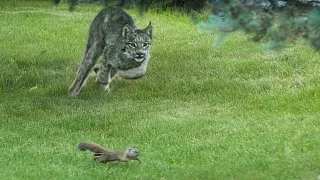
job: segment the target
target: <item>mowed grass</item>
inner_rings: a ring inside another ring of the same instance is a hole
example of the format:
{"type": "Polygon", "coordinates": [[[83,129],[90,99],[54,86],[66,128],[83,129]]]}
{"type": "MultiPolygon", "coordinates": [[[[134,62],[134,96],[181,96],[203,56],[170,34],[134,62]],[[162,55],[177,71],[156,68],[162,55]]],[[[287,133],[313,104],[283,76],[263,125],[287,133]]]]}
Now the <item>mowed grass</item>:
{"type": "Polygon", "coordinates": [[[229,36],[219,49],[213,48],[213,41],[217,37],[216,33],[206,34],[200,32],[188,17],[180,14],[149,12],[140,18],[136,10],[129,10],[136,20],[139,27],[144,28],[151,19],[154,29],[154,36],[151,59],[146,76],[142,79],[131,81],[117,78],[111,83],[112,89],[110,93],[104,92],[94,81],[94,76],[90,79],[78,98],[69,98],[67,92],[83,55],[89,25],[94,17],[102,7],[95,5],[79,5],[74,13],[67,11],[68,5],[62,4],[57,7],[48,2],[16,1],[0,2],[0,143],[0,179],[269,179],[318,179],[320,171],[320,55],[302,42],[290,46],[282,52],[262,52],[263,44],[252,43],[247,36],[239,32],[229,36]],[[90,153],[77,151],[77,144],[82,141],[93,141],[111,149],[125,149],[133,145],[141,150],[141,162],[100,164],[92,160],[90,153]]]}

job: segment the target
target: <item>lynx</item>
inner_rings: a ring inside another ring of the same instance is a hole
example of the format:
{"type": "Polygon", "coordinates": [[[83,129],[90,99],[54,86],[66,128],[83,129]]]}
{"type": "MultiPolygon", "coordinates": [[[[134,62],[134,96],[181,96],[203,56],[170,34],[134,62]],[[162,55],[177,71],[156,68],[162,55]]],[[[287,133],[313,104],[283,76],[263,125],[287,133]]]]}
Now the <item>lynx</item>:
{"type": "Polygon", "coordinates": [[[147,67],[150,57],[150,47],[152,43],[152,26],[150,21],[149,24],[145,29],[138,29],[132,17],[123,10],[115,8],[105,8],[95,17],[90,27],[86,49],[84,57],[77,72],[75,79],[69,90],[69,96],[77,96],[84,85],[92,69],[97,75],[96,82],[102,85],[106,91],[109,91],[109,85],[111,81],[116,75],[125,79],[135,79],[143,77],[147,69],[147,67]],[[95,64],[101,55],[102,57],[101,64],[95,64]]]}

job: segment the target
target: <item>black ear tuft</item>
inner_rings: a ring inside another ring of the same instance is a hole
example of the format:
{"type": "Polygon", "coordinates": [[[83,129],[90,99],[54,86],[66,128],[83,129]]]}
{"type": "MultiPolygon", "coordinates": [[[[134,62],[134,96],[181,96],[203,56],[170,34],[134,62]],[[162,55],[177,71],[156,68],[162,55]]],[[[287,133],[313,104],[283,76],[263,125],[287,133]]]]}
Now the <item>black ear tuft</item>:
{"type": "Polygon", "coordinates": [[[150,20],[149,24],[144,30],[145,33],[149,35],[148,36],[152,39],[152,32],[153,28],[150,20]]]}

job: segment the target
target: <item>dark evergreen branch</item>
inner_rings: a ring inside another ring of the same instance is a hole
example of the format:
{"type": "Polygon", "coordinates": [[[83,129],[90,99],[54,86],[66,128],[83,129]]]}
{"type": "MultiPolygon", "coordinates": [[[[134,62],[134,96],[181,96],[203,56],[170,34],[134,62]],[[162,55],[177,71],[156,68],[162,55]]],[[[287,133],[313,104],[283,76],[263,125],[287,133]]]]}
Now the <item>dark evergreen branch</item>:
{"type": "MultiPolygon", "coordinates": [[[[289,42],[293,42],[298,39],[304,38],[311,46],[320,51],[320,1],[310,0],[197,0],[199,1],[191,0],[99,0],[107,6],[112,5],[123,7],[130,7],[134,5],[138,7],[143,12],[149,8],[156,4],[161,4],[165,6],[179,6],[187,10],[198,10],[210,6],[211,9],[208,23],[202,23],[198,24],[199,27],[211,30],[216,30],[223,33],[223,38],[228,33],[235,31],[240,30],[252,35],[252,39],[255,41],[259,41],[263,40],[268,41],[271,48],[278,48],[289,42]]],[[[67,0],[70,4],[70,8],[72,11],[80,0],[67,0]]],[[[54,0],[55,3],[59,3],[62,0],[54,0]]],[[[96,1],[94,0],[85,0],[88,1],[96,1]]],[[[223,39],[219,37],[219,41],[223,39]]]]}

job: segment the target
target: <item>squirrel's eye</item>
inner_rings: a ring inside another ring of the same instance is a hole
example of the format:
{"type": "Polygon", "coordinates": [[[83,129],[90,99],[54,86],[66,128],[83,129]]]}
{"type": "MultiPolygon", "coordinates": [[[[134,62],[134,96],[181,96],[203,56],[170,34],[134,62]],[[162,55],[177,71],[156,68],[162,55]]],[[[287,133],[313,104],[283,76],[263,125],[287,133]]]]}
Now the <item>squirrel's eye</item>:
{"type": "Polygon", "coordinates": [[[129,43],[129,46],[133,48],[135,48],[137,46],[136,43],[129,43]]]}
{"type": "Polygon", "coordinates": [[[141,45],[145,48],[146,48],[150,45],[148,43],[144,43],[141,45]]]}

